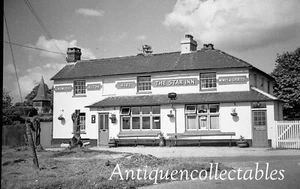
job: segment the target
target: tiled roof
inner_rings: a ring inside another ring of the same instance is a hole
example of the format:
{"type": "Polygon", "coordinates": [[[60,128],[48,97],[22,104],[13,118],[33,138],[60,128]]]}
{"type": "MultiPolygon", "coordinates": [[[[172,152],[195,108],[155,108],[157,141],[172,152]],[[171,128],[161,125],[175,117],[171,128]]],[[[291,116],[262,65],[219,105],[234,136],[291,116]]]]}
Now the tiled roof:
{"type": "MultiPolygon", "coordinates": [[[[269,101],[275,100],[263,94],[251,89],[250,91],[232,92],[223,92],[201,93],[178,94],[177,99],[173,102],[176,104],[184,104],[205,103],[240,102],[246,102],[269,101]]],[[[131,96],[118,96],[108,97],[98,102],[93,104],[85,107],[106,107],[129,106],[158,105],[171,104],[167,94],[165,95],[153,95],[131,96]]]]}
{"type": "Polygon", "coordinates": [[[47,92],[45,86],[44,80],[42,76],[41,82],[40,82],[36,97],[32,100],[35,101],[50,101],[49,96],[48,98],[47,92]]]}
{"type": "Polygon", "coordinates": [[[148,55],[144,56],[144,55],[131,56],[115,58],[110,58],[90,60],[84,60],[80,61],[75,64],[68,64],[53,77],[51,78],[52,80],[65,79],[86,78],[90,77],[105,76],[128,74],[134,74],[147,73],[171,71],[178,71],[211,69],[230,68],[240,68],[253,67],[248,63],[219,50],[200,50],[191,53],[183,54],[179,52],[168,53],[148,55]]]}

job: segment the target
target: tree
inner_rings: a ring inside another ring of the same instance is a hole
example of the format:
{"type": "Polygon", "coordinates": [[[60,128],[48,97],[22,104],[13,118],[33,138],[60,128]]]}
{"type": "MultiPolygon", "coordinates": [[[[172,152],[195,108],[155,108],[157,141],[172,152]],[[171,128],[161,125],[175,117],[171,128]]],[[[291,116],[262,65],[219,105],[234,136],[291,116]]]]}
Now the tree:
{"type": "Polygon", "coordinates": [[[7,92],[5,88],[3,88],[3,94],[2,98],[3,96],[3,102],[2,100],[3,105],[1,106],[3,106],[2,113],[2,119],[3,123],[12,123],[12,121],[8,116],[9,111],[8,111],[9,109],[12,105],[12,100],[13,98],[8,94],[10,93],[8,90],[7,92]]]}
{"type": "Polygon", "coordinates": [[[3,92],[3,97],[2,95],[3,99],[3,109],[7,108],[11,106],[12,106],[12,100],[13,98],[9,95],[10,91],[6,91],[5,87],[2,92],[3,92]]]}
{"type": "Polygon", "coordinates": [[[283,114],[286,119],[300,119],[300,46],[293,52],[286,52],[281,55],[277,54],[276,62],[276,66],[271,74],[275,79],[276,82],[274,88],[274,93],[276,97],[283,101],[283,114]]]}

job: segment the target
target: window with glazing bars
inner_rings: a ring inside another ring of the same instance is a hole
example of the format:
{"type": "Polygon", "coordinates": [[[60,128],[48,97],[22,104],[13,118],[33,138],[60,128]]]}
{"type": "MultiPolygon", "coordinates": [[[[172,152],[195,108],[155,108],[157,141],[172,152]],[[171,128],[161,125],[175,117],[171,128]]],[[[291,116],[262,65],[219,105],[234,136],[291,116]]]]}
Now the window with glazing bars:
{"type": "Polygon", "coordinates": [[[138,77],[137,78],[137,90],[138,92],[143,91],[151,91],[151,76],[140,76],[138,77]]]}
{"type": "Polygon", "coordinates": [[[74,81],[74,95],[86,94],[86,84],[85,80],[78,80],[74,81]]]}
{"type": "Polygon", "coordinates": [[[216,73],[203,73],[201,74],[200,75],[200,84],[201,90],[210,89],[216,89],[216,73]]]}
{"type": "Polygon", "coordinates": [[[86,129],[86,117],[85,113],[80,113],[79,116],[80,129],[81,131],[85,131],[86,129]]]}
{"type": "Polygon", "coordinates": [[[160,108],[160,106],[144,106],[140,107],[125,107],[121,108],[121,126],[122,130],[127,131],[125,130],[132,131],[140,131],[153,130],[157,130],[161,129],[160,108]]]}
{"type": "Polygon", "coordinates": [[[198,105],[186,105],[185,111],[186,117],[186,129],[189,130],[214,130],[219,129],[219,104],[200,104],[198,105]]]}

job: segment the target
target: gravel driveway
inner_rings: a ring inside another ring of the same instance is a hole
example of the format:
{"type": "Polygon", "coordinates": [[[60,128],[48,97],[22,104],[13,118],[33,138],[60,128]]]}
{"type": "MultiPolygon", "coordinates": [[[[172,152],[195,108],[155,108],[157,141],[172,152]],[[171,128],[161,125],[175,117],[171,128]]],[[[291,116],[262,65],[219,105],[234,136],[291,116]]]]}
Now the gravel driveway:
{"type": "Polygon", "coordinates": [[[226,157],[249,156],[300,156],[300,150],[284,149],[280,149],[262,148],[249,148],[227,147],[150,147],[139,146],[135,147],[119,147],[115,148],[101,147],[90,147],[90,149],[95,150],[107,150],[117,152],[138,153],[145,154],[149,154],[153,155],[157,157],[226,157]]]}

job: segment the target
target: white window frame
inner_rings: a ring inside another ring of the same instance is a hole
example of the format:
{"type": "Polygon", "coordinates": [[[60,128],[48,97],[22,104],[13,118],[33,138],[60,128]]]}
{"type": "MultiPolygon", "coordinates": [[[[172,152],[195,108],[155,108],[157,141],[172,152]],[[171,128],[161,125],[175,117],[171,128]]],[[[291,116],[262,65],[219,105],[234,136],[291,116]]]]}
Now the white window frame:
{"type": "Polygon", "coordinates": [[[207,73],[200,73],[200,90],[216,90],[217,86],[217,83],[216,72],[209,72],[207,73]],[[211,85],[213,86],[210,86],[211,85]]]}
{"type": "Polygon", "coordinates": [[[86,81],[84,80],[75,80],[74,83],[74,94],[75,96],[86,95],[86,81]]]}
{"type": "Polygon", "coordinates": [[[151,76],[138,76],[137,79],[137,92],[147,92],[151,91],[151,76]],[[147,77],[147,81],[146,79],[147,77]]]}
{"type": "Polygon", "coordinates": [[[80,130],[81,131],[86,131],[86,113],[80,113],[79,116],[80,130]]]}
{"type": "Polygon", "coordinates": [[[220,105],[218,104],[194,104],[196,105],[187,105],[185,106],[186,128],[187,131],[194,131],[196,130],[200,131],[206,130],[204,131],[215,130],[220,130],[220,121],[217,129],[212,129],[211,126],[211,117],[219,117],[218,120],[220,117],[220,105]],[[196,117],[196,129],[192,129],[188,128],[188,117],[190,117],[191,116],[196,117]],[[200,127],[200,125],[201,117],[206,117],[206,128],[204,129],[200,127]],[[198,108],[198,107],[202,105],[203,105],[207,106],[207,112],[201,113],[199,113],[198,108]],[[216,112],[210,112],[210,106],[214,106],[212,105],[217,105],[218,107],[218,111],[216,112]],[[196,106],[196,110],[194,114],[194,111],[193,113],[187,110],[187,107],[189,106],[196,106]]]}
{"type": "MultiPolygon", "coordinates": [[[[161,130],[161,113],[160,106],[138,106],[134,107],[123,107],[126,108],[130,108],[130,112],[127,116],[126,114],[121,114],[121,130],[124,131],[157,131],[161,130]],[[148,129],[143,129],[143,117],[149,117],[150,119],[150,128],[148,129]],[[124,129],[123,126],[123,117],[128,117],[130,121],[130,129],[124,129]],[[135,117],[139,118],[139,128],[137,129],[133,129],[133,121],[132,123],[133,118],[137,118],[135,117]],[[160,125],[159,123],[160,128],[158,129],[154,129],[153,126],[154,122],[158,122],[157,120],[159,120],[156,118],[159,118],[160,125]],[[145,107],[149,107],[150,109],[150,113],[144,114],[143,115],[142,108],[145,107]],[[153,111],[153,107],[159,107],[159,114],[154,114],[153,111]],[[137,114],[133,114],[132,108],[139,108],[139,113],[137,114]],[[154,119],[155,118],[157,119],[154,119]]],[[[122,106],[121,111],[123,108],[122,106]]]]}

